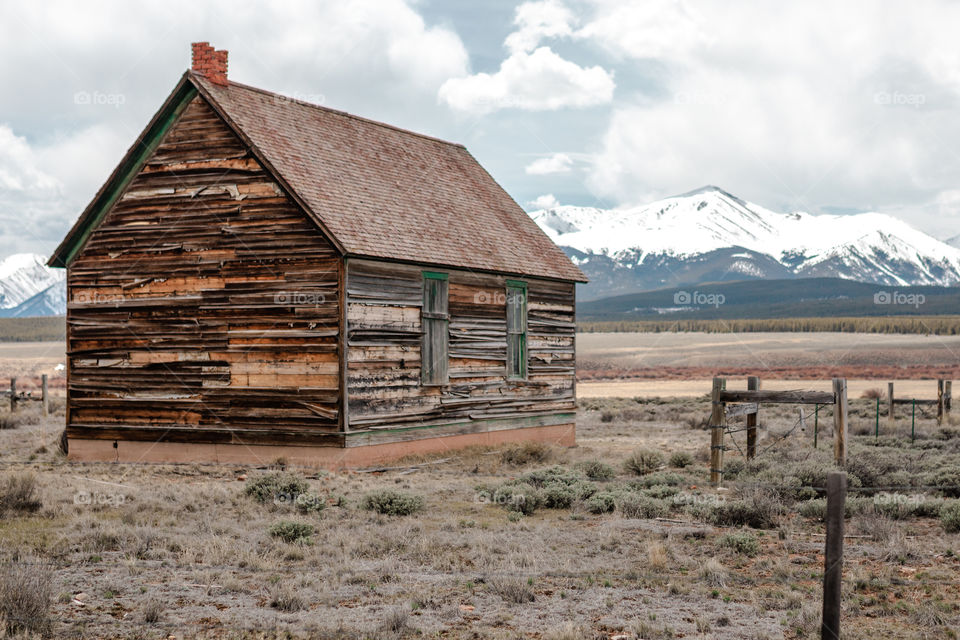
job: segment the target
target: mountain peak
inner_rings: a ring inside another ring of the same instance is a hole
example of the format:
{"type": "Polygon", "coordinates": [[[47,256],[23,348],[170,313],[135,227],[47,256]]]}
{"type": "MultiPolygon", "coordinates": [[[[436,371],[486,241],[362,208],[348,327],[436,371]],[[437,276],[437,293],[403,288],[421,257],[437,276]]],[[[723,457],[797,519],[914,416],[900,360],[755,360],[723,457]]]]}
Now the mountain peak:
{"type": "Polygon", "coordinates": [[[745,206],[746,206],[746,202],[723,189],[714,185],[706,185],[697,189],[674,196],[671,198],[683,198],[706,194],[714,193],[725,196],[745,206]]]}

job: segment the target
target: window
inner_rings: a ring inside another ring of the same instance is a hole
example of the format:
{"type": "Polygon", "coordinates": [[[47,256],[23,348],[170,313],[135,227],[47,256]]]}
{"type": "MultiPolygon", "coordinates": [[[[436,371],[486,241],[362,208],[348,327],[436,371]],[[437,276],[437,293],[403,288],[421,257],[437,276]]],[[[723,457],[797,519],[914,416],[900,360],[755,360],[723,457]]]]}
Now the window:
{"type": "Polygon", "coordinates": [[[423,384],[438,385],[446,384],[448,380],[448,277],[445,273],[423,272],[423,290],[422,323],[423,338],[421,356],[421,380],[423,384]]]}
{"type": "Polygon", "coordinates": [[[524,282],[508,280],[506,290],[507,358],[507,379],[525,379],[527,375],[527,286],[524,282]]]}

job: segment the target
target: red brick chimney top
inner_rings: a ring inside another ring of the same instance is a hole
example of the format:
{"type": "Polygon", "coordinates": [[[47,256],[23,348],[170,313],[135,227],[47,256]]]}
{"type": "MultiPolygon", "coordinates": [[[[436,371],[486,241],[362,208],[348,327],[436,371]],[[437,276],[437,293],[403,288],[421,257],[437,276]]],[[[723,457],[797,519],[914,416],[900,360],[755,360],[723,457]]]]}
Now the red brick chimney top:
{"type": "Polygon", "coordinates": [[[192,46],[192,70],[196,73],[203,75],[212,83],[224,86],[228,84],[227,74],[228,60],[228,52],[224,50],[216,50],[207,42],[194,42],[192,46]]]}

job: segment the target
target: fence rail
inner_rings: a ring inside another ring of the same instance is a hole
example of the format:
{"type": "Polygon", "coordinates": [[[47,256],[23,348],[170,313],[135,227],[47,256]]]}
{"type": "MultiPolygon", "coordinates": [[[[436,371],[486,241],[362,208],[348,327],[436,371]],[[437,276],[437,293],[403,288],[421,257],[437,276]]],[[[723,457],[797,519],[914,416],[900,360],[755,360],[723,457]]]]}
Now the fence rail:
{"type": "Polygon", "coordinates": [[[5,396],[9,397],[10,407],[10,412],[15,413],[20,403],[36,401],[41,403],[41,411],[44,416],[49,415],[49,401],[48,378],[48,374],[42,374],[41,379],[41,393],[39,397],[35,396],[32,392],[17,391],[17,377],[11,377],[9,389],[4,390],[0,390],[0,396],[5,396]]]}

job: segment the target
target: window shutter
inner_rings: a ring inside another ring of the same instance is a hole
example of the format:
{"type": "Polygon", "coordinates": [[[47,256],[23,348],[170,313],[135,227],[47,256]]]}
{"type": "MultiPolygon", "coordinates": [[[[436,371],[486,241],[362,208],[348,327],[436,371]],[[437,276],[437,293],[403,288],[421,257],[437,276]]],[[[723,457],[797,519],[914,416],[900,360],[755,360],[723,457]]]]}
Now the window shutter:
{"type": "Polygon", "coordinates": [[[448,327],[449,323],[448,304],[448,286],[447,273],[423,272],[423,289],[422,324],[423,338],[421,348],[421,384],[441,385],[448,383],[448,327]]]}
{"type": "Polygon", "coordinates": [[[524,282],[508,280],[506,290],[507,361],[507,379],[527,379],[527,340],[527,286],[524,282]]]}

